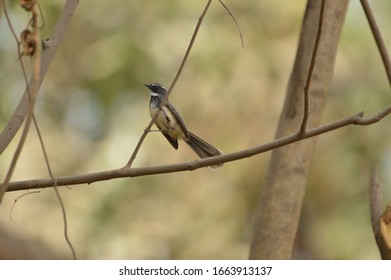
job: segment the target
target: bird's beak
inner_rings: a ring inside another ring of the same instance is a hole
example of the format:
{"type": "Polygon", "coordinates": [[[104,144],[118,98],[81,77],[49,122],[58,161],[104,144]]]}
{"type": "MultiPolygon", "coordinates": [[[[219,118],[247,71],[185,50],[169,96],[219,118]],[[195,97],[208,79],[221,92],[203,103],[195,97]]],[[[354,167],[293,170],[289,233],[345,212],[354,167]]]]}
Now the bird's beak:
{"type": "Polygon", "coordinates": [[[150,84],[143,84],[150,89],[151,89],[150,86],[150,84]]]}

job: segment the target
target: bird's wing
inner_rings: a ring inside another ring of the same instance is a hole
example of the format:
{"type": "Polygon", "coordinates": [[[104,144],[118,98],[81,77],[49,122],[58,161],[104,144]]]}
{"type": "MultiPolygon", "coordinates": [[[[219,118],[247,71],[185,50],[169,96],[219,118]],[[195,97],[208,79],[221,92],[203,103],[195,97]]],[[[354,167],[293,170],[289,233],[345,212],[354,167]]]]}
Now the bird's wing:
{"type": "MultiPolygon", "coordinates": [[[[168,101],[167,100],[166,105],[172,114],[173,115],[180,126],[186,138],[185,140],[189,139],[189,131],[188,131],[183,119],[182,118],[176,110],[174,106],[168,101]]],[[[167,139],[167,136],[166,137],[167,139]]]]}
{"type": "Polygon", "coordinates": [[[169,142],[173,147],[174,149],[178,149],[178,141],[170,136],[168,133],[162,132],[162,133],[169,142]]]}

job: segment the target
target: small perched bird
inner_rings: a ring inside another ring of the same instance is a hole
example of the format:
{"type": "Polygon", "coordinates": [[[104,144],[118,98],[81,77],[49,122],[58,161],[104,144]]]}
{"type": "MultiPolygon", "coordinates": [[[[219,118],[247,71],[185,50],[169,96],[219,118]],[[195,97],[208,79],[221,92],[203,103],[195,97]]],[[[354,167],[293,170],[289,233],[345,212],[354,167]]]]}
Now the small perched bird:
{"type": "MultiPolygon", "coordinates": [[[[186,142],[195,153],[201,158],[211,157],[221,155],[221,151],[213,146],[192,133],[188,130],[182,118],[171,103],[167,99],[161,110],[160,107],[167,92],[167,90],[161,84],[156,83],[146,84],[144,85],[149,88],[151,96],[149,105],[150,113],[152,119],[158,114],[154,122],[160,131],[174,148],[178,150],[178,140],[182,140],[186,142]]],[[[222,165],[222,164],[212,166],[210,167],[216,168],[222,165]]]]}

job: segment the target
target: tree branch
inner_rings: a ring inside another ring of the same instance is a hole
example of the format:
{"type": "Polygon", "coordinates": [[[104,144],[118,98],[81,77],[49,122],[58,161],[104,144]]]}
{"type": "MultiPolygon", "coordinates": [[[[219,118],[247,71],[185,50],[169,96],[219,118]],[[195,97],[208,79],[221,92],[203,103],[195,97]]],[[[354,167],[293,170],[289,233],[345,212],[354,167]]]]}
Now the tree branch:
{"type": "MultiPolygon", "coordinates": [[[[144,176],[185,171],[190,171],[209,166],[238,160],[260,154],[272,150],[322,134],[350,125],[369,125],[379,121],[386,116],[391,113],[391,105],[382,112],[374,116],[367,118],[363,118],[363,112],[358,113],[314,129],[308,129],[303,136],[297,133],[277,139],[271,142],[243,150],[219,156],[181,163],[169,165],[137,168],[122,168],[99,172],[84,174],[80,175],[60,177],[56,178],[57,182],[57,186],[61,186],[83,184],[90,184],[96,182],[109,180],[119,178],[144,176]]],[[[53,179],[36,179],[30,180],[13,182],[9,183],[8,192],[14,191],[53,187],[53,179]]]]}

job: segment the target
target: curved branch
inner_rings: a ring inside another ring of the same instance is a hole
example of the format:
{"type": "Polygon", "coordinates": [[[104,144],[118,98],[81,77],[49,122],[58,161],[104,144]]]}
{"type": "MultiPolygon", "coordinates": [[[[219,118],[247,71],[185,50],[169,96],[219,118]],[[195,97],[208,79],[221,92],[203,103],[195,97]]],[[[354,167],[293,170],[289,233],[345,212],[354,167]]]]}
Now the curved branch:
{"type": "MultiPolygon", "coordinates": [[[[150,167],[134,168],[127,168],[127,167],[105,171],[85,174],[80,175],[60,177],[56,178],[57,182],[57,186],[84,184],[90,184],[96,182],[119,178],[144,176],[157,174],[170,173],[184,171],[190,171],[204,167],[238,160],[260,154],[272,150],[322,134],[350,125],[369,125],[379,121],[391,113],[391,105],[382,112],[372,117],[366,118],[363,117],[363,112],[358,113],[314,129],[308,129],[304,135],[297,133],[277,139],[268,143],[243,150],[219,156],[188,162],[175,164],[150,167]]],[[[34,180],[19,181],[9,183],[8,192],[14,191],[53,187],[53,179],[36,179],[34,180]]]]}

